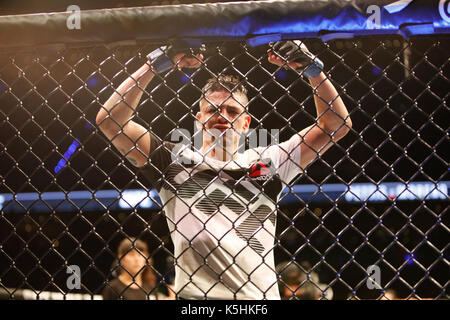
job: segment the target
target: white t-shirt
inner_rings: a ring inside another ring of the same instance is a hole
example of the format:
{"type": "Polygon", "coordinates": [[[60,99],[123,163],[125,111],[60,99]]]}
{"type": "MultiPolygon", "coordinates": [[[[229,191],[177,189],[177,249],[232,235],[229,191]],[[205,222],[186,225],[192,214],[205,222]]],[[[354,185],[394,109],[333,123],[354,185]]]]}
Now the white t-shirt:
{"type": "Polygon", "coordinates": [[[224,162],[207,157],[186,147],[181,148],[170,142],[159,142],[155,136],[151,134],[150,161],[142,168],[142,172],[156,188],[160,195],[174,246],[175,274],[175,290],[182,299],[263,299],[276,300],[280,299],[275,268],[274,255],[277,204],[281,191],[301,172],[300,163],[300,139],[297,134],[287,141],[279,144],[251,149],[239,154],[236,160],[224,162]]]}

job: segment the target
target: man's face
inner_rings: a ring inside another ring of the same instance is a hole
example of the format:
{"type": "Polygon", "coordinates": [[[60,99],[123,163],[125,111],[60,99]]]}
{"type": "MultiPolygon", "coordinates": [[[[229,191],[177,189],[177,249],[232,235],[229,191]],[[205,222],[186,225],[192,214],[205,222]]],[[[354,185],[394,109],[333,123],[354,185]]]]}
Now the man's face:
{"type": "Polygon", "coordinates": [[[213,129],[221,133],[230,130],[235,134],[241,134],[247,132],[249,128],[251,118],[245,111],[246,98],[238,93],[231,95],[231,93],[224,91],[217,91],[215,92],[211,92],[206,95],[206,99],[203,99],[200,104],[200,112],[198,112],[196,116],[197,118],[203,126],[197,128],[209,131],[213,129]]]}
{"type": "Polygon", "coordinates": [[[146,264],[146,259],[143,252],[141,252],[135,249],[134,249],[132,250],[131,250],[121,257],[119,257],[121,266],[130,274],[133,276],[137,275],[138,273],[142,271],[146,264]]]}

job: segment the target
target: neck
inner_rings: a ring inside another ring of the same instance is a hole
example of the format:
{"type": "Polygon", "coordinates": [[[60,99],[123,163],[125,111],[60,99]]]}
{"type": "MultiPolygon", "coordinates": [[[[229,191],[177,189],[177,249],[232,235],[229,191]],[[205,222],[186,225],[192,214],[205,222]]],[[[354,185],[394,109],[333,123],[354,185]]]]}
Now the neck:
{"type": "Polygon", "coordinates": [[[234,160],[236,160],[237,156],[238,144],[238,139],[233,139],[232,141],[223,139],[223,143],[215,143],[217,141],[209,140],[204,141],[201,151],[205,156],[212,158],[216,160],[227,162],[234,160]]]}

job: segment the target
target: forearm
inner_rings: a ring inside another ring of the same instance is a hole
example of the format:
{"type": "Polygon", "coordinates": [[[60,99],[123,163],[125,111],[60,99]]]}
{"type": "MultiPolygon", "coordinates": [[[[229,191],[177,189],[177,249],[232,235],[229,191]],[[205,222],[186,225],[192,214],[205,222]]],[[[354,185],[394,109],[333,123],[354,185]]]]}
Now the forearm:
{"type": "Polygon", "coordinates": [[[142,96],[145,89],[153,78],[154,74],[151,69],[150,65],[146,63],[135,72],[122,83],[105,103],[100,110],[97,115],[96,121],[100,128],[117,131],[123,128],[123,126],[127,123],[134,113],[142,96]]]}
{"type": "Polygon", "coordinates": [[[339,138],[346,134],[352,126],[348,111],[337,91],[329,79],[328,79],[323,72],[318,76],[310,79],[310,83],[314,91],[314,97],[317,114],[317,124],[328,133],[339,138]]]}

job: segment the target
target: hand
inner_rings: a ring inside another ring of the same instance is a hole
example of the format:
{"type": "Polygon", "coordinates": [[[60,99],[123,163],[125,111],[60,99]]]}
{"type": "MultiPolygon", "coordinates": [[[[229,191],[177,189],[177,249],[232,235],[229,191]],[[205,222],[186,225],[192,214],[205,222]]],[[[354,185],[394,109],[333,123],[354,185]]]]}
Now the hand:
{"type": "Polygon", "coordinates": [[[179,68],[177,69],[189,68],[194,69],[192,68],[197,68],[201,65],[204,58],[205,57],[201,54],[192,55],[188,55],[185,53],[179,53],[174,56],[172,60],[174,64],[179,68]]]}
{"type": "Polygon", "coordinates": [[[286,69],[292,68],[300,72],[304,76],[309,79],[316,77],[322,72],[323,66],[323,62],[311,53],[305,45],[304,43],[299,40],[295,40],[291,41],[280,41],[269,44],[268,55],[268,61],[273,64],[284,67],[286,69]]]}
{"type": "Polygon", "coordinates": [[[154,70],[158,73],[163,73],[171,70],[176,65],[178,69],[187,68],[196,68],[200,66],[204,58],[201,52],[205,50],[205,46],[202,44],[193,48],[189,47],[189,44],[184,41],[177,40],[172,42],[169,46],[165,46],[156,49],[148,54],[147,58],[150,62],[154,70]]]}
{"type": "Polygon", "coordinates": [[[285,69],[289,69],[289,67],[296,69],[302,67],[302,64],[295,62],[287,63],[287,61],[272,51],[272,49],[268,49],[267,51],[268,55],[268,62],[269,62],[275,65],[284,67],[285,69]]]}

